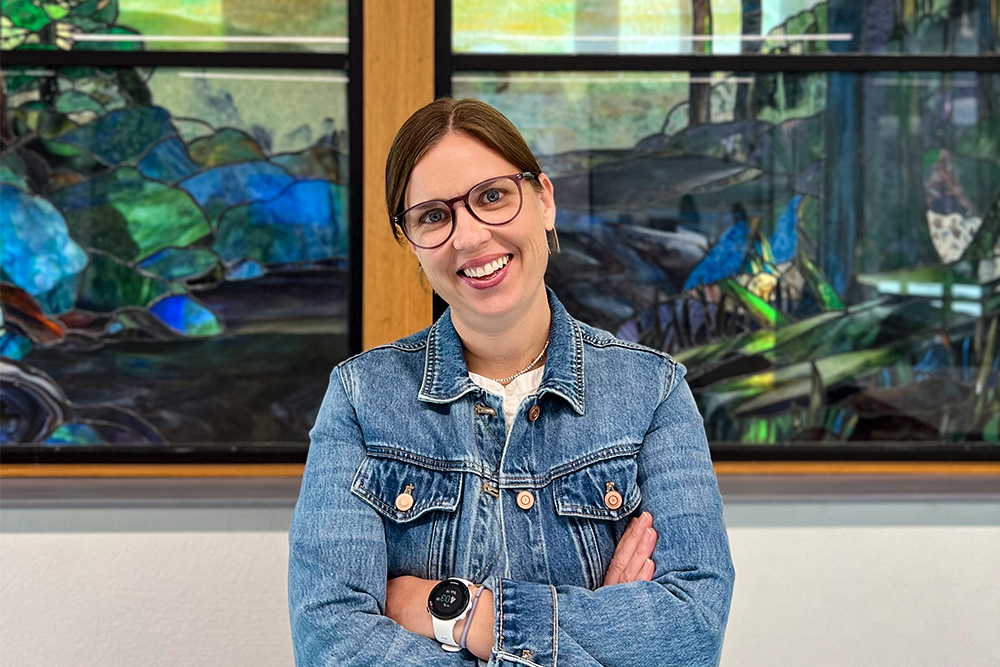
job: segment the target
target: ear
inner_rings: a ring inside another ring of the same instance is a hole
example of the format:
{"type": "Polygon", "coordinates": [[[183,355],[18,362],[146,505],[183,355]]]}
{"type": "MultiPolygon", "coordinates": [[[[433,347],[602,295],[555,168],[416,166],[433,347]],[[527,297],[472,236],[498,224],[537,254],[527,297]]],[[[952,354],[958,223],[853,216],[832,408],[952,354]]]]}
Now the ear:
{"type": "Polygon", "coordinates": [[[543,208],[543,217],[546,231],[554,230],[556,209],[554,201],[554,187],[550,179],[543,173],[538,174],[538,181],[542,187],[542,191],[540,197],[543,208]]]}

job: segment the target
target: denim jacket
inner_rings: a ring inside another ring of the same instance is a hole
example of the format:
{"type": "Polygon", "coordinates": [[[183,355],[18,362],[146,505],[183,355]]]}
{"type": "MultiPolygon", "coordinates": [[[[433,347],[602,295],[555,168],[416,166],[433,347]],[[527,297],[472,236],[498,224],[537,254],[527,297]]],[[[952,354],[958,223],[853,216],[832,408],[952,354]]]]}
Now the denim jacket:
{"type": "Polygon", "coordinates": [[[445,653],[436,641],[408,632],[384,615],[386,579],[406,574],[433,580],[455,575],[486,586],[494,592],[495,641],[488,667],[718,665],[734,577],[718,490],[701,418],[684,377],[685,369],[666,354],[621,340],[572,318],[549,290],[552,318],[547,362],[538,392],[523,401],[508,435],[501,400],[471,382],[448,310],[432,327],[394,343],[371,349],[337,366],[311,435],[311,447],[290,532],[289,599],[297,666],[478,665],[470,652],[445,653]],[[654,580],[601,587],[606,569],[631,516],[649,510],[657,533],[654,580]],[[397,497],[410,494],[413,507],[397,509],[397,497]],[[534,502],[525,510],[516,500],[526,491],[534,502]],[[604,499],[611,490],[621,498],[604,499]]]}

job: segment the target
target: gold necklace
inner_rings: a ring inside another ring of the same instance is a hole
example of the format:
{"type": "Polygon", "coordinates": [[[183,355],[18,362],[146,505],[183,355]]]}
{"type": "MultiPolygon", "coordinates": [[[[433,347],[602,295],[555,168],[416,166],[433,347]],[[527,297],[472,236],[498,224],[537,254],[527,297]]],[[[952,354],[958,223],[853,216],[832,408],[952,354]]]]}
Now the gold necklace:
{"type": "Polygon", "coordinates": [[[535,367],[545,353],[549,345],[549,340],[548,338],[542,350],[539,354],[526,368],[511,376],[505,378],[494,380],[497,382],[502,384],[510,382],[535,367]]]}

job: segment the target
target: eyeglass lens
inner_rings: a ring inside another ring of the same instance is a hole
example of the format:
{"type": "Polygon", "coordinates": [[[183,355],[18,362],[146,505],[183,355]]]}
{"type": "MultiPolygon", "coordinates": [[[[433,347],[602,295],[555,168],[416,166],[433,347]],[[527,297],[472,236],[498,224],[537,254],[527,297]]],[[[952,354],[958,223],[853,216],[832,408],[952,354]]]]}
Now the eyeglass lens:
{"type": "MultiPolygon", "coordinates": [[[[503,224],[512,220],[517,214],[521,204],[520,190],[513,178],[500,177],[475,186],[467,195],[469,210],[476,218],[485,223],[495,225],[503,224]]],[[[433,247],[441,244],[450,236],[453,224],[452,210],[444,201],[430,201],[416,206],[405,212],[403,220],[407,237],[415,244],[425,247],[433,247]]]]}

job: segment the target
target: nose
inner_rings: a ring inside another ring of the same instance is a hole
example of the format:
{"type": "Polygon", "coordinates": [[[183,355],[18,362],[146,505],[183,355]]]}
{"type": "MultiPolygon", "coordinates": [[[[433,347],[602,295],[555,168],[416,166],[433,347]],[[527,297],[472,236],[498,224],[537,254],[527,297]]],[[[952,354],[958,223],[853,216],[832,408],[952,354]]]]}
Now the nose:
{"type": "Polygon", "coordinates": [[[455,225],[452,241],[456,250],[467,250],[475,248],[488,240],[491,236],[488,226],[482,223],[472,215],[465,206],[460,203],[454,207],[455,225]]]}

